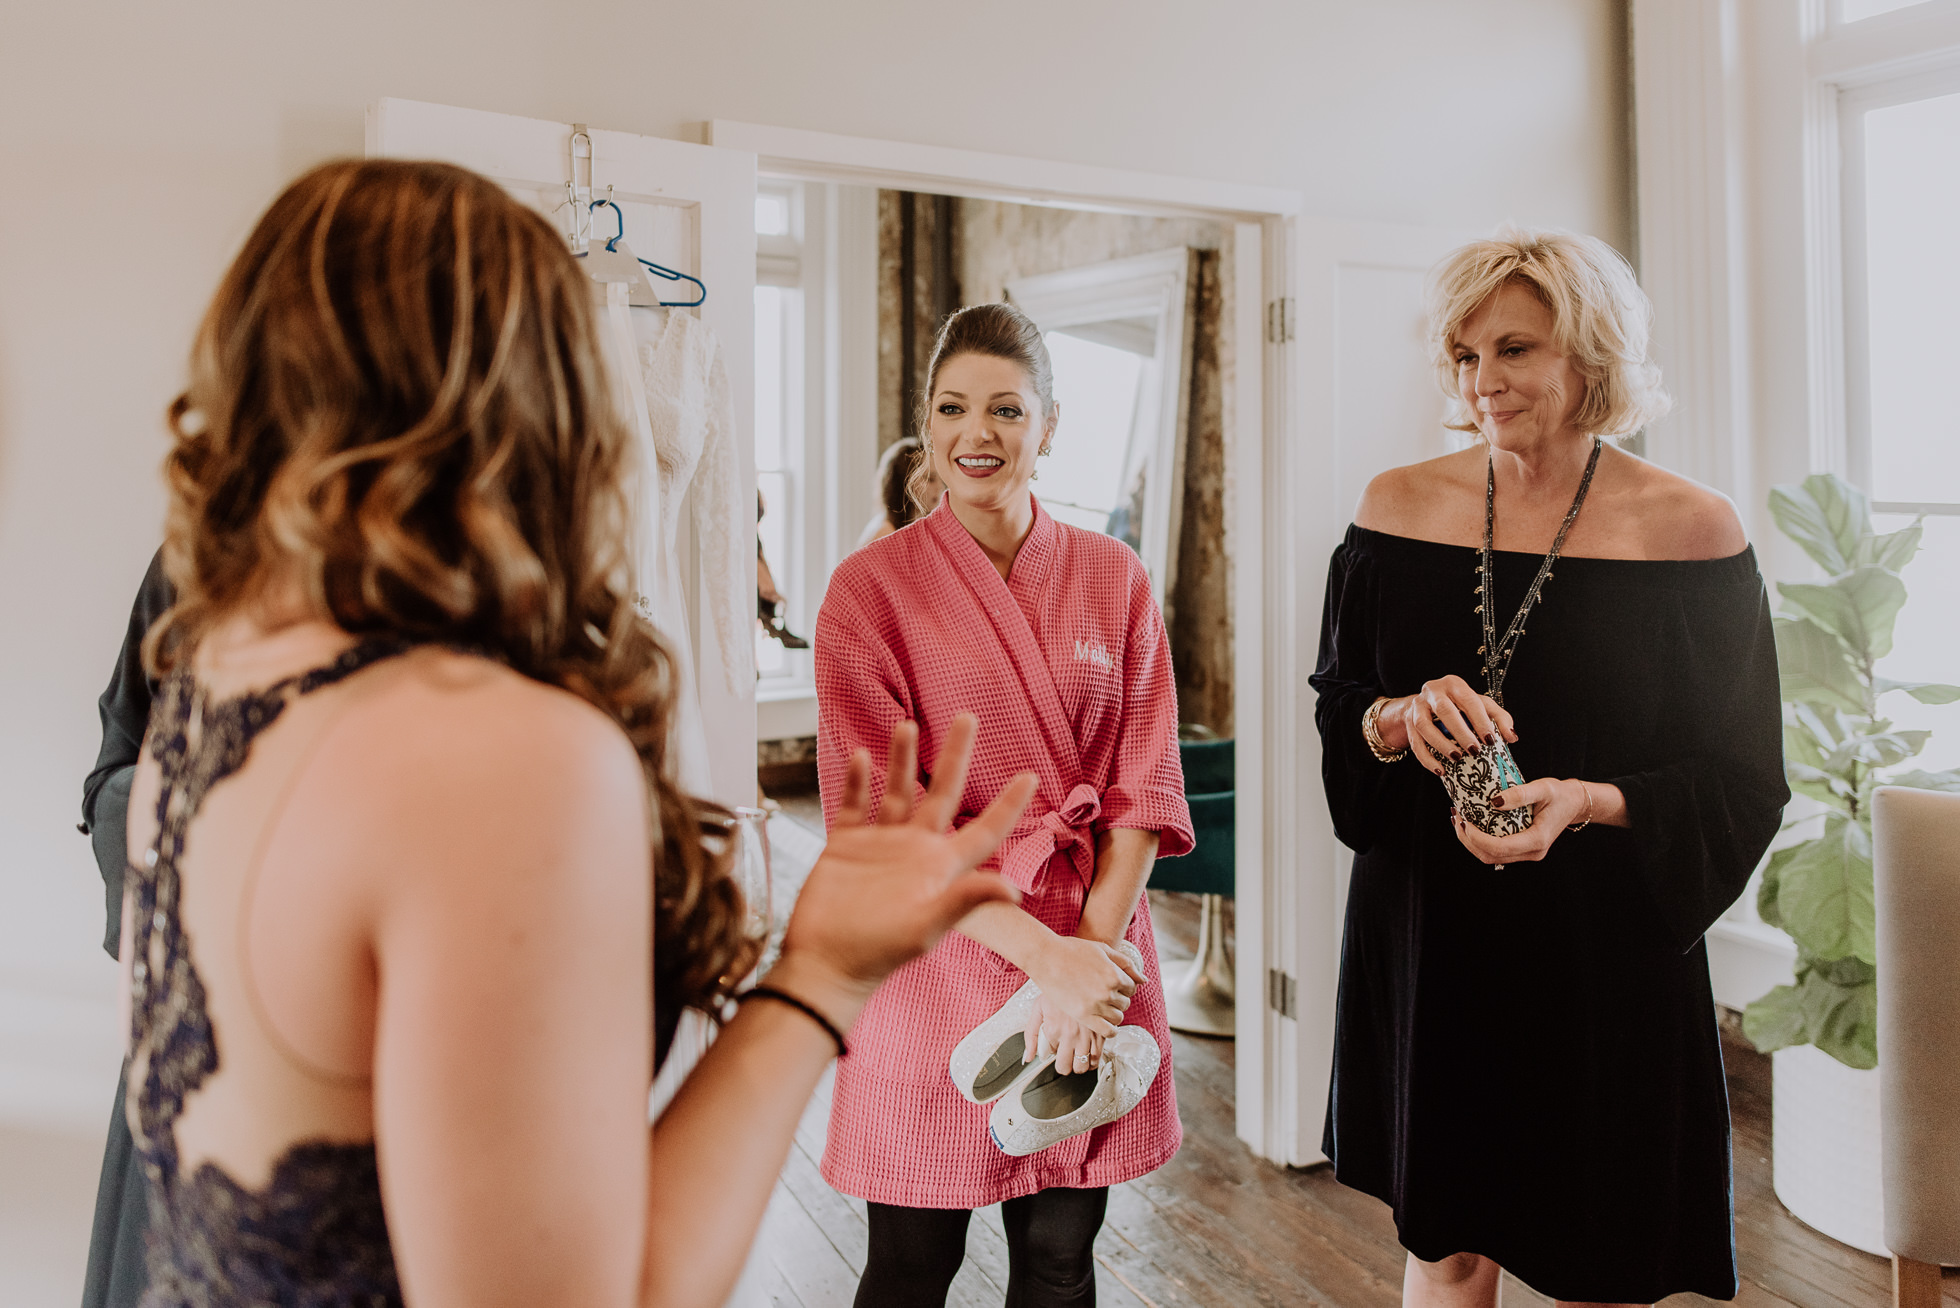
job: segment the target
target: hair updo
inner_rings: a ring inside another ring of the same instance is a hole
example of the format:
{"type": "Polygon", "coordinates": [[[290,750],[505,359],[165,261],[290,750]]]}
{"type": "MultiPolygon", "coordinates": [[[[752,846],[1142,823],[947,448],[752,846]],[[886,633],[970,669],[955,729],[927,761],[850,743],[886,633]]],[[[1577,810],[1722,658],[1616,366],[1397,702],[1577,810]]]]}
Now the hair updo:
{"type": "Polygon", "coordinates": [[[1017,365],[1025,372],[1045,417],[1054,411],[1052,363],[1040,329],[1023,311],[1008,303],[988,303],[961,308],[948,316],[940,329],[928,368],[926,385],[920,397],[917,418],[919,437],[924,453],[906,484],[912,499],[918,503],[932,474],[930,420],[932,401],[941,367],[951,359],[964,355],[979,355],[1001,359],[1017,365]]]}

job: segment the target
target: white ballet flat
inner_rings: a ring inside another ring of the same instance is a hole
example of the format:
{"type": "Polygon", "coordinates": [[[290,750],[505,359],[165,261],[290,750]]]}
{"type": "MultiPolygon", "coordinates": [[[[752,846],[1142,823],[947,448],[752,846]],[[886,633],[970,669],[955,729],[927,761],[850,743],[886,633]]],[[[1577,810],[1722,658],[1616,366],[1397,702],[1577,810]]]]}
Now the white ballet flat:
{"type": "Polygon", "coordinates": [[[963,1097],[976,1104],[988,1104],[1003,1094],[1029,1069],[1024,1062],[1026,1023],[1040,995],[1039,987],[1030,979],[1000,1009],[961,1040],[949,1058],[949,1075],[963,1097]]]}
{"type": "Polygon", "coordinates": [[[1037,1062],[1000,1097],[990,1117],[990,1134],[998,1148],[1012,1157],[1033,1154],[1069,1138],[1119,1120],[1144,1099],[1161,1066],[1162,1052],[1155,1039],[1141,1027],[1125,1026],[1104,1041],[1099,1066],[1089,1073],[1063,1074],[1055,1066],[1052,1054],[1037,1062]]]}
{"type": "MultiPolygon", "coordinates": [[[[997,1099],[1032,1068],[1025,1060],[1025,1027],[1041,992],[1037,984],[1030,980],[1005,1002],[998,1011],[973,1029],[954,1049],[949,1059],[949,1074],[958,1091],[970,1102],[984,1105],[997,1099]]],[[[1145,975],[1141,954],[1133,943],[1123,939],[1116,945],[1140,975],[1145,975]]]]}

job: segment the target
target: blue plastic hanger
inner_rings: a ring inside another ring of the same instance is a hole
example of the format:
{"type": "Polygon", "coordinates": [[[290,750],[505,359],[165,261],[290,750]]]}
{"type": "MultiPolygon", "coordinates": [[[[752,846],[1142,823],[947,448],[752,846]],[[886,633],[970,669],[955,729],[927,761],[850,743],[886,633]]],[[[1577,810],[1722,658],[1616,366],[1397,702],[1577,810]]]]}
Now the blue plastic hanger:
{"type": "MultiPolygon", "coordinates": [[[[649,272],[668,281],[685,281],[693,283],[699,290],[699,298],[689,302],[677,302],[659,301],[660,307],[697,307],[705,303],[707,293],[705,285],[701,280],[690,275],[670,269],[634,255],[637,262],[649,272]]],[[[609,252],[619,253],[618,247],[623,235],[623,214],[616,202],[609,199],[593,200],[589,206],[589,211],[603,207],[612,208],[618,225],[614,236],[605,243],[605,249],[609,252]]]]}

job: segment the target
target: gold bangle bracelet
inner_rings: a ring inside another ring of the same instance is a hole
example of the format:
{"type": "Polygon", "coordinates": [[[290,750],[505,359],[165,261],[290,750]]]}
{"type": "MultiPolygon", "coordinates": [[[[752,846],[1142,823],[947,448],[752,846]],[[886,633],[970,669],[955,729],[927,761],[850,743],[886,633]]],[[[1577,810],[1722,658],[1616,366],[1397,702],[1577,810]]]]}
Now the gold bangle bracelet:
{"type": "Polygon", "coordinates": [[[1569,824],[1566,828],[1568,833],[1578,832],[1590,825],[1594,811],[1594,801],[1589,788],[1585,782],[1581,780],[1580,784],[1585,795],[1587,803],[1585,815],[1578,824],[1569,824]]]}
{"type": "Polygon", "coordinates": [[[1391,751],[1380,736],[1378,721],[1382,708],[1389,701],[1389,697],[1384,696],[1377,698],[1365,712],[1362,721],[1362,730],[1365,742],[1376,759],[1384,763],[1392,763],[1406,757],[1409,752],[1407,748],[1397,751],[1391,751]]]}

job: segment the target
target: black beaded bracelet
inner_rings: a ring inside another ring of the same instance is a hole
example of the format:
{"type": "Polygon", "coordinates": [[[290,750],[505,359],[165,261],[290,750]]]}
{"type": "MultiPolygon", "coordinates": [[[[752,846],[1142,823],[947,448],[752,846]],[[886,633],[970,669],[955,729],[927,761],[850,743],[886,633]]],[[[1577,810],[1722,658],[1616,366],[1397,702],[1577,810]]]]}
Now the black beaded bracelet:
{"type": "Polygon", "coordinates": [[[774,999],[803,1013],[819,1025],[833,1040],[839,1058],[847,1056],[849,1051],[844,1037],[837,1027],[815,1007],[803,1000],[776,988],[765,985],[758,985],[734,997],[738,1004],[756,998],[774,999]]]}

